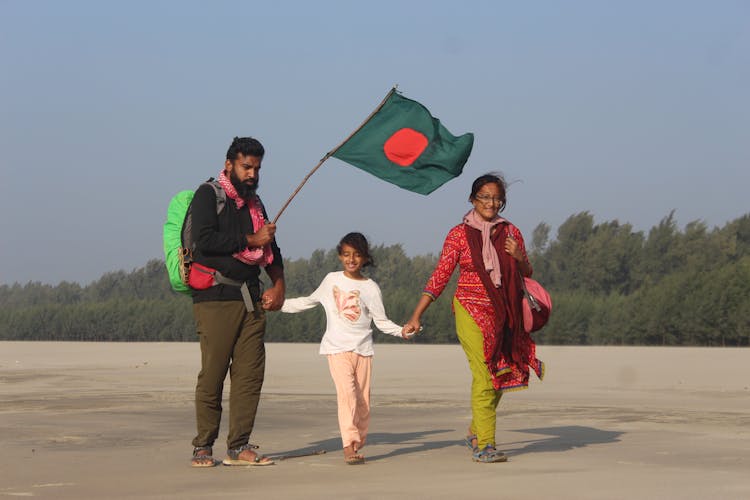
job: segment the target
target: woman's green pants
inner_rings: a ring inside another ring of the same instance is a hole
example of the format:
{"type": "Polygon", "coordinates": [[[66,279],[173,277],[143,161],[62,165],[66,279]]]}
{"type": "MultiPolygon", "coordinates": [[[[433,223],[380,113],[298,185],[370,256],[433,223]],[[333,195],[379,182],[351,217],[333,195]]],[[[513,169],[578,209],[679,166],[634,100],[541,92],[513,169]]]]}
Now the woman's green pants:
{"type": "Polygon", "coordinates": [[[472,317],[454,297],[453,303],[455,315],[457,335],[466,355],[472,375],[471,396],[472,419],[469,431],[477,435],[477,443],[480,449],[488,445],[495,446],[496,416],[496,410],[502,395],[502,391],[495,390],[485,361],[484,350],[484,340],[482,332],[472,317]]]}

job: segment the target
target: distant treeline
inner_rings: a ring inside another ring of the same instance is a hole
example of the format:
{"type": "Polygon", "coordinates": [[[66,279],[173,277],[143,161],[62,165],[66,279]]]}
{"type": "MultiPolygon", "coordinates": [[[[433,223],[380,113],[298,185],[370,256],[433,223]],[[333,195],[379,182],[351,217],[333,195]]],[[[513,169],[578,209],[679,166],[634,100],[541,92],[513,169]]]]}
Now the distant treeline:
{"type": "MultiPolygon", "coordinates": [[[[671,213],[646,234],[616,221],[595,224],[592,214],[585,212],[571,216],[559,227],[556,239],[550,239],[550,227],[542,222],[526,238],[536,278],[553,294],[553,313],[549,324],[534,336],[539,343],[552,344],[750,346],[750,213],[713,230],[698,220],[679,230],[671,213]]],[[[163,262],[154,259],[138,270],[107,273],[87,287],[65,281],[55,286],[37,283],[0,285],[0,340],[143,341],[195,341],[190,299],[170,290],[163,262]]],[[[366,272],[381,285],[388,317],[400,324],[407,320],[437,260],[436,255],[408,257],[400,245],[374,247],[373,252],[377,265],[366,272]]],[[[326,322],[321,308],[298,314],[269,313],[266,341],[279,342],[319,342],[326,322]]],[[[326,273],[341,268],[334,250],[316,250],[309,258],[285,261],[288,297],[311,294],[326,273]]],[[[415,339],[420,343],[456,343],[450,302],[455,286],[456,274],[451,285],[424,316],[425,332],[415,339]]],[[[400,341],[376,332],[376,342],[400,341]]]]}

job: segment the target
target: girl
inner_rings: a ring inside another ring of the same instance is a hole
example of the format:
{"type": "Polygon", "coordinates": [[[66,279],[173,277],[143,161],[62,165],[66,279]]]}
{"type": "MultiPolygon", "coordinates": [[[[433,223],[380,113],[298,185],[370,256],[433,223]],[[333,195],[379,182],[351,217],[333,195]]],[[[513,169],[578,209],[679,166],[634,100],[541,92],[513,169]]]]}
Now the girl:
{"type": "Polygon", "coordinates": [[[338,405],[338,418],[346,464],[364,464],[364,456],[358,452],[366,442],[370,417],[370,381],[372,366],[373,347],[371,322],[374,322],[378,329],[387,334],[409,338],[413,329],[400,327],[386,317],[379,286],[373,280],[362,275],[361,269],[369,265],[374,265],[366,238],[361,233],[353,232],[343,237],[337,247],[338,256],[344,271],[330,272],[311,296],[285,299],[281,312],[294,313],[310,309],[320,302],[325,311],[327,324],[321,343],[319,354],[327,356],[330,372],[336,388],[338,405]]]}

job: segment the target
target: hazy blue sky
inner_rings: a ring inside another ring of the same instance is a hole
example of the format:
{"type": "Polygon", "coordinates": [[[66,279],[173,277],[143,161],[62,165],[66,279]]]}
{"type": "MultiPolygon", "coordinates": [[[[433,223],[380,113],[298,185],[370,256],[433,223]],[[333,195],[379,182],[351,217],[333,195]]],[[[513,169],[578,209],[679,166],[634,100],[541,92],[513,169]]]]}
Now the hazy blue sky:
{"type": "Polygon", "coordinates": [[[331,249],[345,232],[359,229],[375,244],[403,243],[408,255],[438,253],[445,234],[467,210],[470,181],[489,170],[501,170],[511,182],[507,215],[530,240],[533,228],[544,220],[555,230],[569,215],[589,210],[598,222],[616,220],[646,231],[675,209],[679,226],[698,219],[714,227],[747,213],[750,182],[750,1],[556,1],[552,2],[450,1],[175,2],[25,1],[0,1],[0,284],[72,281],[87,283],[112,270],[139,268],[152,258],[162,258],[162,226],[170,196],[219,173],[232,136],[253,135],[266,145],[260,192],[272,217],[309,170],[365,118],[395,83],[406,97],[421,101],[453,133],[475,132],[475,148],[462,175],[427,197],[404,191],[332,158],[313,176],[280,219],[277,239],[287,258],[308,257],[315,248],[331,249]]]}

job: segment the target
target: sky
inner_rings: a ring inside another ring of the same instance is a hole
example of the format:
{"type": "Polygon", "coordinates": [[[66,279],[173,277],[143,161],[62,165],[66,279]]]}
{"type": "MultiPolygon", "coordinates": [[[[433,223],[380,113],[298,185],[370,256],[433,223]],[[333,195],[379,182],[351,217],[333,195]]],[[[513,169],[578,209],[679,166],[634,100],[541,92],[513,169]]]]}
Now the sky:
{"type": "Polygon", "coordinates": [[[598,223],[617,220],[646,233],[673,210],[679,227],[698,219],[713,229],[750,212],[747,193],[750,182],[750,1],[564,1],[532,2],[480,1],[283,1],[270,2],[134,1],[125,2],[0,0],[0,284],[91,282],[111,271],[139,269],[152,259],[163,259],[162,230],[170,197],[219,173],[233,136],[256,136],[266,147],[259,192],[272,218],[315,164],[363,121],[395,84],[403,95],[424,104],[453,134],[475,133],[475,146],[462,174],[428,196],[407,192],[336,159],[325,161],[279,218],[276,238],[286,259],[308,258],[316,249],[332,249],[346,232],[362,231],[375,246],[401,244],[408,255],[438,254],[447,231],[468,211],[471,181],[483,173],[500,170],[510,183],[505,217],[517,225],[530,243],[533,229],[543,221],[555,231],[570,216],[587,210],[598,223]]]}

